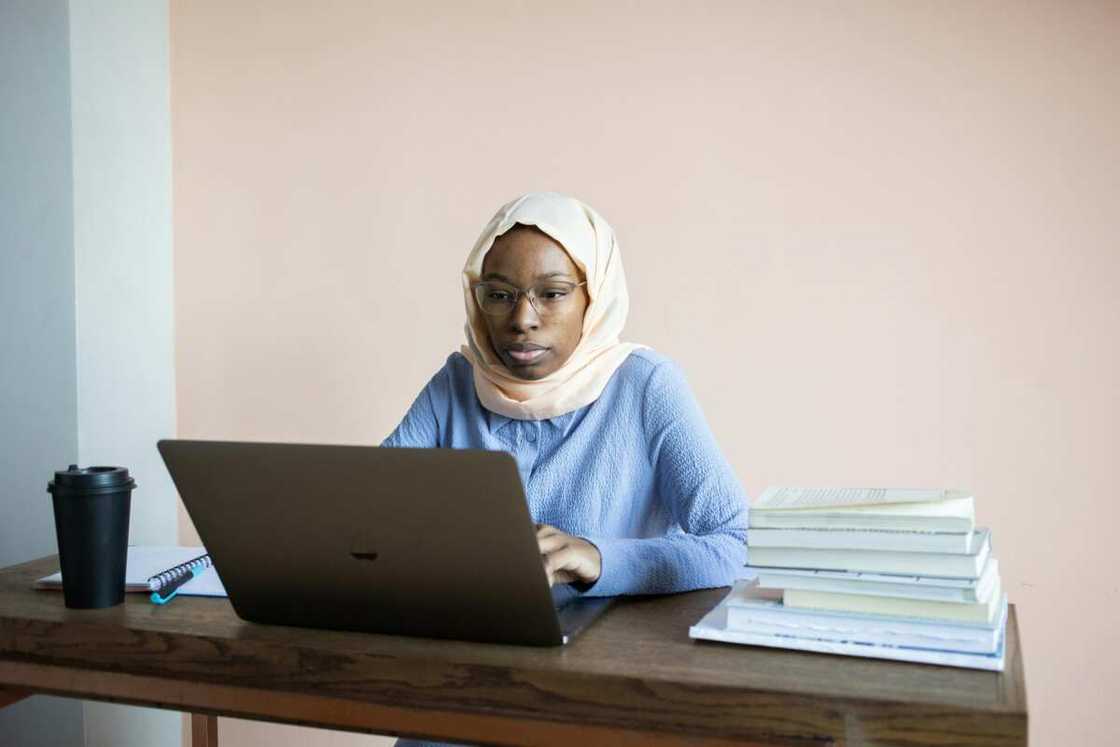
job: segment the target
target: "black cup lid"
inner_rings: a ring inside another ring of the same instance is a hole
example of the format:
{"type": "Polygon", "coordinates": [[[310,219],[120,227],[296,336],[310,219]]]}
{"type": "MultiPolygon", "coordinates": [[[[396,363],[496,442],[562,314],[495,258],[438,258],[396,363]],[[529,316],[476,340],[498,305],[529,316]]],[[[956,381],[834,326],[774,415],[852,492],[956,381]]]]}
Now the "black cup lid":
{"type": "Polygon", "coordinates": [[[130,477],[128,469],[122,467],[106,466],[94,466],[81,468],[76,465],[71,465],[65,470],[55,472],[55,479],[48,484],[48,492],[55,489],[74,490],[83,490],[128,487],[134,487],[134,480],[130,477]]]}

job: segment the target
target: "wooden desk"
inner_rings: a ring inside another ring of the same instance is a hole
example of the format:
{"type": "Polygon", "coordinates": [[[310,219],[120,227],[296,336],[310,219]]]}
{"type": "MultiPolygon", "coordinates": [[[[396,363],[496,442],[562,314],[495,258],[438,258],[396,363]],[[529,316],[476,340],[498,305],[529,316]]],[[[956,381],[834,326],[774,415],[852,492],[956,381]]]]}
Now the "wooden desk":
{"type": "Polygon", "coordinates": [[[1022,663],[1014,609],[1008,623],[1008,667],[1003,674],[690,641],[686,630],[723,597],[724,589],[624,601],[566,648],[539,649],[254,625],[238,619],[226,599],[186,597],[161,608],[132,593],[120,607],[90,611],[66,610],[60,593],[30,589],[32,581],[58,568],[54,557],[0,570],[0,688],[160,707],[192,712],[378,733],[398,733],[493,743],[550,745],[773,744],[1026,745],[1027,715],[1022,663]]]}

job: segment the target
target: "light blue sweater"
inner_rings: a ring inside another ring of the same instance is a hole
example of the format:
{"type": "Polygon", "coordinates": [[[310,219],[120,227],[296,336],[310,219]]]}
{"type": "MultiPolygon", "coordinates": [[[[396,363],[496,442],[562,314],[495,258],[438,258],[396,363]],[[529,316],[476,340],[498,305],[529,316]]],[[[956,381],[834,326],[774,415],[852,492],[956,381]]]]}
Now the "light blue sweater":
{"type": "MultiPolygon", "coordinates": [[[[400,425],[381,445],[391,447],[475,448],[510,452],[517,461],[532,518],[593,542],[602,554],[601,578],[582,592],[589,596],[664,593],[730,585],[746,560],[747,503],[745,493],[718,447],[680,369],[669,359],[648,349],[638,349],[624,361],[596,401],[576,411],[543,421],[514,420],[483,409],[476,394],[470,361],[454,352],[416,399],[400,425]]],[[[437,743],[401,739],[396,747],[434,747],[437,743]]]]}
{"type": "Polygon", "coordinates": [[[542,421],[512,420],[483,408],[475,392],[472,367],[463,355],[453,352],[417,398],[401,423],[381,446],[467,448],[508,451],[516,458],[533,519],[594,543],[602,554],[602,576],[584,592],[590,596],[666,593],[730,585],[746,560],[747,505],[745,493],[718,447],[679,367],[666,357],[648,349],[638,349],[623,362],[596,401],[576,411],[542,421]]]}

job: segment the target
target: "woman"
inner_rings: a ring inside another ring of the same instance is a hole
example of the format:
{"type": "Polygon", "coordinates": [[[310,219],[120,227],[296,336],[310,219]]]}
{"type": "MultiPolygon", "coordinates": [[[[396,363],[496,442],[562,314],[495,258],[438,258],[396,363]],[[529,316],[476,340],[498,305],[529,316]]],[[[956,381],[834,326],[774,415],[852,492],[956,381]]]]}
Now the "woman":
{"type": "Polygon", "coordinates": [[[745,561],[746,496],[720,451],[679,368],[668,359],[643,346],[618,341],[628,313],[628,295],[614,231],[593,209],[575,199],[554,193],[531,193],[504,205],[490,221],[467,259],[463,274],[467,344],[436,373],[383,446],[473,448],[509,451],[517,460],[550,584],[571,584],[577,593],[595,596],[676,592],[730,585],[745,561]]]}
{"type": "Polygon", "coordinates": [[[745,561],[746,495],[720,451],[679,368],[667,358],[641,345],[618,342],[630,303],[613,229],[590,207],[570,197],[548,192],[527,194],[502,207],[484,229],[463,270],[467,344],[436,373],[383,446],[467,448],[509,451],[517,460],[550,582],[574,584],[587,595],[656,594],[729,585],[745,561]]]}

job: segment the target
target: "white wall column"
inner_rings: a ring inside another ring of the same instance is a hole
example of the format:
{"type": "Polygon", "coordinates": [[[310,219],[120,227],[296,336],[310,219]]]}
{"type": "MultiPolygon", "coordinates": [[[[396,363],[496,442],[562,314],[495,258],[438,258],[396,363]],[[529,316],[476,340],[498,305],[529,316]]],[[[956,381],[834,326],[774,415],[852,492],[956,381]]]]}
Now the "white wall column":
{"type": "MultiPolygon", "coordinates": [[[[171,148],[169,72],[169,19],[167,3],[136,0],[70,0],[70,62],[73,147],[73,211],[75,267],[78,457],[81,465],[108,464],[127,466],[139,485],[132,498],[130,542],[138,544],[175,544],[177,532],[176,495],[155,446],[157,439],[175,436],[171,206],[171,148]]],[[[182,741],[181,716],[173,712],[90,702],[85,703],[85,747],[177,745],[182,741]]]]}

